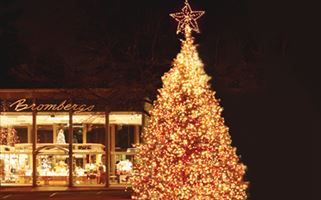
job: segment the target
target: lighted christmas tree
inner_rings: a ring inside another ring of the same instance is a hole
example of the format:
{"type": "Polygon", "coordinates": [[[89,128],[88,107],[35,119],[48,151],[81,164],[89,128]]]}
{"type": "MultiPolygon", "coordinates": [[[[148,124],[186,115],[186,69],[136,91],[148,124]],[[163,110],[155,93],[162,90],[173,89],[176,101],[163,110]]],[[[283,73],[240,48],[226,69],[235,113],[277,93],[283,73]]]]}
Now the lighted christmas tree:
{"type": "Polygon", "coordinates": [[[57,136],[57,140],[56,143],[61,144],[65,144],[66,143],[65,138],[64,132],[63,129],[60,129],[57,136]]]}
{"type": "Polygon", "coordinates": [[[247,198],[246,192],[248,185],[243,178],[246,168],[240,161],[235,148],[231,146],[231,138],[229,134],[229,130],[221,116],[222,109],[215,97],[215,92],[211,90],[209,83],[210,77],[205,73],[203,64],[198,55],[191,33],[193,31],[199,32],[196,20],[203,15],[204,11],[192,11],[187,1],[181,12],[170,15],[179,21],[177,33],[183,33],[186,39],[182,41],[181,51],[174,60],[171,69],[162,77],[163,85],[150,113],[151,117],[143,136],[144,143],[137,146],[138,150],[134,164],[133,175],[130,179],[133,190],[133,199],[180,199],[243,200],[247,198]]]}
{"type": "Polygon", "coordinates": [[[18,138],[17,133],[15,129],[13,128],[1,128],[0,126],[0,145],[2,145],[15,146],[13,145],[19,142],[19,136],[18,138]]]}

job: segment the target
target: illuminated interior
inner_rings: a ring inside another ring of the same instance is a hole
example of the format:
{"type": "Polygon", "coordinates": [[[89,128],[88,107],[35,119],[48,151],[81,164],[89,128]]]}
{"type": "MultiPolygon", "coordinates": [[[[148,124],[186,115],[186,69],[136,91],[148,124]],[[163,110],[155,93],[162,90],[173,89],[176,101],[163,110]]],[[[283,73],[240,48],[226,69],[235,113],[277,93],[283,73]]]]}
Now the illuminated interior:
{"type": "Polygon", "coordinates": [[[1,151],[0,158],[0,186],[31,185],[36,184],[36,186],[69,186],[72,179],[72,185],[92,185],[105,186],[107,181],[111,185],[126,185],[128,176],[131,171],[133,159],[135,152],[132,144],[139,143],[142,121],[142,117],[141,113],[133,112],[110,112],[108,121],[104,112],[74,113],[70,121],[69,113],[65,112],[38,112],[34,120],[36,129],[35,150],[35,157],[33,157],[33,119],[32,112],[2,112],[0,116],[0,126],[3,139],[0,144],[1,151]],[[72,142],[72,158],[73,162],[69,164],[69,142],[72,142]],[[110,140],[107,140],[106,120],[109,124],[109,128],[110,140]],[[14,142],[8,142],[10,134],[15,135],[16,139],[14,142]],[[110,149],[110,155],[106,156],[106,143],[110,149]],[[106,175],[107,166],[109,166],[110,172],[109,178],[106,175]],[[72,166],[72,178],[70,179],[69,174],[70,166],[72,166]],[[72,134],[70,134],[70,126],[72,129],[72,134]],[[36,173],[32,172],[36,169],[36,173]]]}
{"type": "MultiPolygon", "coordinates": [[[[21,113],[17,114],[17,112],[7,112],[0,115],[0,120],[1,124],[4,124],[8,126],[12,126],[31,125],[32,121],[31,114],[29,113],[21,113]]],[[[124,124],[141,125],[142,117],[140,113],[122,112],[111,112],[109,115],[109,124],[124,124]]],[[[48,122],[57,123],[69,123],[69,114],[46,113],[42,113],[37,116],[37,124],[47,124],[48,122]]],[[[73,115],[73,122],[78,123],[82,123],[105,124],[105,117],[101,115],[97,115],[97,113],[80,113],[82,114],[73,115]]]]}

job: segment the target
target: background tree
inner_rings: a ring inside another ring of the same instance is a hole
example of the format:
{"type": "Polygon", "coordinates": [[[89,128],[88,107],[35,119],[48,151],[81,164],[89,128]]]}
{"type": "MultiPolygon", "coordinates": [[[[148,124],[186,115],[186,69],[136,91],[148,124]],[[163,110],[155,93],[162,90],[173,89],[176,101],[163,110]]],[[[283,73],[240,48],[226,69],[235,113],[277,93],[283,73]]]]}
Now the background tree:
{"type": "Polygon", "coordinates": [[[19,32],[15,26],[15,22],[21,15],[21,9],[17,6],[15,0],[2,0],[0,3],[0,86],[10,87],[14,84],[13,79],[8,79],[8,75],[7,72],[10,68],[15,66],[25,59],[28,53],[28,49],[24,43],[23,43],[19,37],[19,32]]]}
{"type": "Polygon", "coordinates": [[[4,145],[13,146],[18,142],[19,142],[19,136],[18,138],[17,133],[15,129],[11,127],[3,128],[5,127],[0,127],[0,145],[4,145]]]}
{"type": "MultiPolygon", "coordinates": [[[[32,52],[28,59],[24,58],[24,62],[18,62],[15,68],[11,70],[12,79],[19,85],[27,83],[32,87],[50,87],[57,86],[51,78],[51,70],[42,70],[56,64],[55,59],[60,58],[57,68],[58,72],[62,62],[63,68],[60,78],[64,77],[64,81],[59,80],[58,86],[71,87],[103,87],[107,88],[133,86],[143,93],[135,95],[143,97],[147,96],[151,99],[155,99],[156,95],[155,90],[161,86],[159,78],[168,68],[170,62],[169,58],[173,56],[179,47],[174,43],[175,38],[168,30],[170,25],[160,11],[155,13],[155,9],[167,9],[162,2],[146,2],[143,7],[133,2],[129,2],[125,8],[121,2],[114,1],[108,2],[100,0],[88,1],[81,0],[76,3],[71,1],[65,4],[63,9],[50,0],[41,6],[42,12],[53,12],[47,9],[54,7],[57,16],[53,17],[56,21],[59,16],[65,16],[71,26],[61,27],[48,21],[52,30],[66,29],[66,38],[61,38],[68,42],[68,44],[63,43],[64,47],[69,49],[57,49],[49,47],[44,51],[39,49],[32,52]],[[49,59],[43,66],[36,66],[39,59],[45,57],[49,59]],[[72,12],[68,11],[68,6],[73,8],[72,12]],[[114,18],[122,18],[121,23],[114,18]],[[143,21],[141,24],[136,21],[143,21]]],[[[204,60],[210,67],[206,68],[209,74],[218,74],[216,85],[225,92],[247,92],[260,89],[264,86],[263,68],[259,63],[267,52],[260,37],[254,37],[248,26],[241,27],[237,24],[246,24],[250,17],[243,14],[244,9],[233,9],[228,12],[237,13],[238,18],[232,20],[232,31],[217,21],[213,21],[220,31],[214,33],[209,30],[207,36],[202,37],[200,52],[204,52],[204,60]]],[[[230,5],[223,3],[216,7],[230,7],[230,5]]],[[[204,27],[213,26],[206,19],[204,27]]],[[[218,9],[214,12],[222,15],[218,9]]],[[[29,8],[26,12],[37,8],[29,8]]],[[[244,8],[245,4],[239,7],[244,8]]],[[[118,89],[114,91],[122,91],[118,89]]]]}
{"type": "Polygon", "coordinates": [[[23,64],[19,64],[10,70],[10,74],[15,77],[18,83],[23,84],[30,85],[34,87],[68,87],[74,81],[69,79],[73,74],[70,70],[66,70],[66,65],[63,57],[51,50],[46,50],[48,51],[44,51],[37,55],[30,56],[23,64]]]}

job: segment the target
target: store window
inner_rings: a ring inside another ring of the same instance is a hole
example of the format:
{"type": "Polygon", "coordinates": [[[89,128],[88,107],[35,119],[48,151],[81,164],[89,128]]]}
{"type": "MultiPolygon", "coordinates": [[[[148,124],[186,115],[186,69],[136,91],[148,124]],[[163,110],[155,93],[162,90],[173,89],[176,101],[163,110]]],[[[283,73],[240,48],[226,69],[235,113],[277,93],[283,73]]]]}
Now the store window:
{"type": "Polygon", "coordinates": [[[1,186],[7,186],[32,185],[33,179],[33,168],[35,168],[35,182],[37,186],[66,186],[70,184],[68,180],[72,180],[72,184],[76,186],[81,185],[106,186],[106,163],[108,158],[109,162],[110,176],[108,181],[112,185],[126,185],[132,170],[133,160],[135,153],[135,144],[140,143],[140,137],[142,117],[140,113],[130,112],[116,112],[110,113],[109,120],[110,124],[109,129],[110,137],[110,141],[106,141],[107,137],[105,112],[92,112],[76,113],[72,114],[65,112],[37,112],[35,116],[35,160],[36,166],[33,167],[32,150],[33,117],[32,112],[0,112],[0,182],[1,186]],[[69,158],[69,141],[72,141],[72,164],[69,158]],[[70,115],[72,118],[72,133],[69,134],[70,122],[70,115]],[[72,177],[69,178],[69,166],[72,166],[72,177]],[[110,150],[110,155],[105,154],[107,146],[110,150]]]}
{"type": "Polygon", "coordinates": [[[73,124],[73,143],[76,144],[81,143],[79,144],[83,143],[83,139],[84,133],[83,135],[84,129],[83,125],[79,124],[81,125],[77,124],[73,124]]]}
{"type": "Polygon", "coordinates": [[[28,126],[16,126],[15,128],[17,135],[17,136],[19,139],[19,143],[28,143],[28,126]]]}
{"type": "Polygon", "coordinates": [[[127,151],[129,147],[130,148],[133,148],[135,131],[135,126],[133,125],[124,125],[118,124],[120,125],[116,125],[116,129],[115,146],[116,146],[115,149],[117,151],[127,151]]]}
{"type": "Polygon", "coordinates": [[[52,125],[41,125],[37,127],[37,142],[40,143],[53,143],[53,129],[52,125]]]}
{"type": "Polygon", "coordinates": [[[68,146],[69,140],[68,134],[69,124],[69,113],[62,113],[57,112],[53,113],[37,113],[36,122],[37,126],[36,131],[37,129],[36,157],[37,171],[36,175],[37,181],[37,185],[42,186],[42,185],[59,186],[63,186],[68,185],[69,177],[69,150],[68,146]]]}
{"type": "Polygon", "coordinates": [[[74,141],[78,143],[73,143],[73,167],[74,171],[73,176],[73,180],[75,185],[89,185],[104,186],[106,183],[106,174],[105,141],[106,136],[105,121],[105,113],[96,113],[92,112],[90,113],[82,113],[73,115],[73,128],[74,126],[73,135],[74,141]]]}
{"type": "Polygon", "coordinates": [[[113,185],[128,185],[128,180],[132,172],[133,163],[135,154],[136,153],[135,144],[139,143],[140,139],[140,135],[142,122],[142,116],[140,113],[130,112],[114,112],[110,114],[110,118],[111,148],[111,159],[110,157],[111,162],[110,183],[113,185]]]}
{"type": "Polygon", "coordinates": [[[31,137],[32,117],[33,116],[29,113],[2,112],[0,116],[0,182],[1,186],[20,185],[31,185],[32,181],[32,152],[31,137]]]}
{"type": "Polygon", "coordinates": [[[95,125],[91,124],[87,126],[87,143],[93,143],[100,144],[104,145],[105,143],[105,128],[104,124],[100,125],[96,124],[95,125]]]}

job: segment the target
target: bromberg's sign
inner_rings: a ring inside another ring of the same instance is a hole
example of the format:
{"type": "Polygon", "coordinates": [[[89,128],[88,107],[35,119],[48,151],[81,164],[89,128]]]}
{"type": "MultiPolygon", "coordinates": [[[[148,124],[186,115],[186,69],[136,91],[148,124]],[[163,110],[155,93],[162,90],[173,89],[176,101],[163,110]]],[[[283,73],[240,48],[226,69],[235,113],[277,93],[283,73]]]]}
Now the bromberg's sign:
{"type": "Polygon", "coordinates": [[[31,109],[33,111],[74,111],[75,113],[84,112],[89,112],[93,110],[95,106],[96,105],[76,104],[67,103],[67,100],[62,101],[60,104],[29,104],[25,102],[28,100],[24,99],[20,99],[9,105],[12,109],[13,107],[15,111],[23,111],[31,109]]]}

